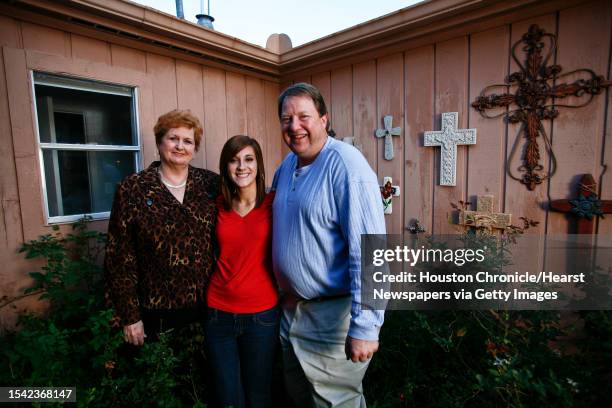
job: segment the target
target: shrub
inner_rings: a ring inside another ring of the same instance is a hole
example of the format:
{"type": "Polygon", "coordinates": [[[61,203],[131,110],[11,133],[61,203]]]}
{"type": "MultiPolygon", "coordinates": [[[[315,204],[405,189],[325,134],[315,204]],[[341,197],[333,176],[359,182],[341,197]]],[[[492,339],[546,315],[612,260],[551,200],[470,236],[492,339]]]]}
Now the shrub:
{"type": "Polygon", "coordinates": [[[48,312],[41,316],[26,314],[19,317],[18,330],[4,332],[0,337],[0,383],[9,386],[76,386],[78,406],[161,406],[165,407],[186,406],[204,406],[200,399],[205,392],[198,380],[198,368],[193,357],[203,349],[194,339],[202,339],[201,335],[188,336],[189,340],[174,349],[181,350],[178,356],[169,345],[172,340],[172,333],[163,334],[158,342],[148,343],[134,357],[125,352],[122,333],[111,327],[112,310],[105,308],[103,296],[103,276],[100,260],[106,235],[88,229],[86,220],[75,224],[71,233],[62,236],[55,227],[55,232],[24,244],[22,250],[28,259],[42,258],[46,261],[40,272],[29,273],[35,282],[25,295],[38,295],[49,302],[48,312]]]}

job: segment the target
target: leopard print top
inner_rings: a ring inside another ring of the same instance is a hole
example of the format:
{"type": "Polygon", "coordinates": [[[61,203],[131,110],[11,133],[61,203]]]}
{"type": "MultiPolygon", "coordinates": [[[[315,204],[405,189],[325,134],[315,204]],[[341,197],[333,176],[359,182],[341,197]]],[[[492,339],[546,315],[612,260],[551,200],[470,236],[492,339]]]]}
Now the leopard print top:
{"type": "Polygon", "coordinates": [[[179,203],[159,179],[158,174],[159,162],[154,162],[148,169],[128,177],[117,187],[109,223],[105,260],[106,302],[115,312],[114,325],[123,326],[140,321],[142,309],[193,309],[205,302],[205,290],[215,264],[213,245],[216,217],[215,199],[219,190],[219,176],[212,172],[190,166],[183,203],[179,203]]]}

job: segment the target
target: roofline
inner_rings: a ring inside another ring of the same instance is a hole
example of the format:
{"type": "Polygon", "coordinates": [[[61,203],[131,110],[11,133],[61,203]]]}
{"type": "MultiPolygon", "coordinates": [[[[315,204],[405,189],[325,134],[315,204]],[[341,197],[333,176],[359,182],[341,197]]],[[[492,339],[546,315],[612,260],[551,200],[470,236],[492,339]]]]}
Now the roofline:
{"type": "Polygon", "coordinates": [[[62,22],[60,28],[71,30],[110,41],[119,36],[129,45],[169,55],[177,55],[207,65],[221,67],[281,82],[307,71],[327,70],[354,61],[371,58],[386,52],[404,50],[472,32],[485,30],[504,23],[528,18],[581,3],[587,0],[428,0],[362,23],[294,48],[280,54],[264,48],[143,5],[126,0],[15,0],[12,6],[0,5],[0,12],[6,7],[12,8],[12,16],[57,27],[57,18],[62,22]],[[47,18],[39,19],[41,13],[47,18]]]}
{"type": "Polygon", "coordinates": [[[265,74],[278,74],[279,58],[278,54],[264,48],[216,31],[208,29],[191,22],[140,4],[125,0],[65,0],[59,1],[37,0],[15,0],[13,7],[23,10],[24,14],[35,12],[58,18],[70,23],[100,30],[108,34],[120,34],[138,40],[203,57],[209,57],[218,62],[225,60],[231,64],[241,64],[246,68],[250,68],[265,74]],[[172,41],[168,42],[169,37],[172,41]]]}
{"type": "Polygon", "coordinates": [[[532,17],[580,3],[586,0],[428,0],[359,24],[294,48],[280,55],[281,76],[299,75],[300,71],[310,70],[339,63],[344,65],[348,58],[366,59],[389,49],[404,50],[472,32],[485,30],[503,23],[532,17]]]}

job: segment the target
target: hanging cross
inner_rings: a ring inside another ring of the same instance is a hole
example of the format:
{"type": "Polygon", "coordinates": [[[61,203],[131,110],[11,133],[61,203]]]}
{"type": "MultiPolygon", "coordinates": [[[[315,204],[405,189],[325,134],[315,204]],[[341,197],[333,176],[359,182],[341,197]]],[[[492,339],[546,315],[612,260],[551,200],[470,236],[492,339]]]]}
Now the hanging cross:
{"type": "Polygon", "coordinates": [[[477,196],[477,211],[470,211],[466,210],[460,212],[460,217],[459,224],[470,227],[493,229],[506,229],[511,223],[511,214],[501,213],[493,213],[493,207],[494,197],[491,195],[477,196]]]}
{"type": "Polygon", "coordinates": [[[424,146],[441,146],[440,185],[451,186],[456,186],[456,165],[457,145],[472,145],[476,143],[476,129],[457,129],[458,116],[458,112],[450,112],[446,113],[442,113],[442,120],[441,131],[426,131],[424,134],[424,146]]]}
{"type": "Polygon", "coordinates": [[[392,185],[392,177],[384,177],[383,184],[380,188],[384,210],[384,214],[392,214],[392,197],[396,197],[400,195],[400,187],[392,185]]]}
{"type": "Polygon", "coordinates": [[[554,200],[550,202],[551,209],[555,211],[572,214],[578,217],[577,226],[577,234],[593,234],[594,230],[594,218],[606,214],[612,213],[612,200],[600,200],[597,194],[597,186],[591,174],[586,174],[581,178],[577,199],[566,199],[554,200]]]}
{"type": "Polygon", "coordinates": [[[422,233],[426,231],[425,229],[420,223],[418,219],[414,219],[414,220],[407,228],[408,231],[412,234],[417,234],[422,233]]]}
{"type": "MultiPolygon", "coordinates": [[[[497,84],[486,87],[471,105],[485,118],[496,118],[502,116],[510,123],[522,123],[519,135],[524,131],[527,140],[522,159],[524,164],[517,169],[524,175],[515,175],[509,165],[507,170],[510,177],[526,185],[529,190],[534,190],[536,186],[554,175],[556,168],[556,160],[549,139],[544,132],[542,120],[552,120],[558,116],[557,106],[575,108],[584,106],[605,89],[612,85],[612,81],[605,80],[603,76],[597,76],[591,69],[579,69],[560,75],[562,69],[560,65],[546,65],[550,58],[556,50],[557,40],[555,35],[547,33],[536,25],[532,25],[519,41],[512,46],[512,57],[519,67],[521,71],[510,74],[503,84],[497,84]],[[548,175],[543,174],[544,167],[540,162],[540,151],[537,138],[541,134],[543,138],[546,150],[551,158],[551,167],[548,175]],[[574,105],[555,105],[555,100],[571,96],[579,97],[588,94],[588,99],[582,103],[574,105]],[[587,74],[588,79],[579,79],[570,84],[556,83],[560,78],[578,72],[587,74]],[[525,66],[518,60],[515,51],[520,44],[527,53],[525,66]],[[492,115],[487,114],[487,110],[497,108],[506,108],[513,104],[518,108],[492,115]],[[507,91],[502,94],[486,94],[487,91],[497,87],[505,87],[507,91]],[[547,53],[543,57],[543,51],[546,45],[545,40],[548,42],[547,53]],[[512,87],[516,87],[516,91],[513,95],[508,91],[512,87]]],[[[509,157],[508,164],[516,152],[519,139],[517,136],[509,157]]]]}
{"type": "Polygon", "coordinates": [[[376,137],[380,138],[384,137],[384,156],[385,160],[392,160],[394,157],[394,152],[392,136],[399,136],[401,133],[401,127],[397,127],[393,128],[392,125],[393,118],[389,114],[383,118],[384,125],[384,129],[377,129],[375,133],[376,137]]]}

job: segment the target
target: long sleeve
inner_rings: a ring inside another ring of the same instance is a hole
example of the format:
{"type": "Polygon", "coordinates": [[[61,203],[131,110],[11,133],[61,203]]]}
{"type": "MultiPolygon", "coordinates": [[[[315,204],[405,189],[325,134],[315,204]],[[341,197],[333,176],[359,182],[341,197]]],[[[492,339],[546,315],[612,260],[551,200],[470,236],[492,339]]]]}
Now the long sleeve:
{"type": "Polygon", "coordinates": [[[138,280],[138,268],[132,222],[133,216],[130,206],[130,199],[129,184],[126,179],[117,189],[114,199],[108,230],[108,238],[105,257],[105,271],[106,291],[105,295],[108,305],[113,308],[121,326],[132,324],[140,320],[139,303],[137,290],[138,280]]]}
{"type": "Polygon", "coordinates": [[[338,198],[341,229],[348,243],[348,249],[349,255],[348,264],[350,279],[350,292],[352,297],[351,320],[348,336],[364,340],[377,340],[380,329],[384,321],[384,311],[364,308],[361,299],[361,234],[386,234],[384,215],[377,179],[369,167],[357,170],[353,168],[351,174],[359,174],[356,178],[347,174],[345,188],[338,188],[334,190],[342,193],[338,198]]]}
{"type": "Polygon", "coordinates": [[[361,303],[361,234],[385,234],[385,224],[377,177],[361,154],[355,148],[328,137],[327,143],[315,161],[296,174],[297,157],[291,154],[284,160],[275,176],[276,195],[273,207],[273,264],[278,283],[282,290],[305,299],[350,294],[352,298],[351,320],[349,336],[364,340],[376,340],[384,318],[384,310],[367,310],[361,303]]]}

